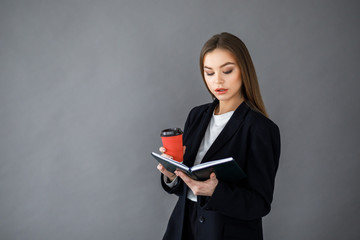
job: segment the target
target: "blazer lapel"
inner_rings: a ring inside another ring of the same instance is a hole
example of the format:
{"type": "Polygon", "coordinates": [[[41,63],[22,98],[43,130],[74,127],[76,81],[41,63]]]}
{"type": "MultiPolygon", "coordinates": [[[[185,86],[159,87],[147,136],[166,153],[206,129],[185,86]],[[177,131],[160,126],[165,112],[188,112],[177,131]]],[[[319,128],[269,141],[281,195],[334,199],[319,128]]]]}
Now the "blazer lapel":
{"type": "Polygon", "coordinates": [[[193,166],[197,153],[201,143],[206,131],[210,121],[215,108],[218,103],[218,99],[215,99],[208,109],[204,112],[201,121],[197,130],[197,133],[192,140],[193,146],[191,147],[191,151],[189,152],[189,156],[188,161],[184,162],[185,165],[189,166],[193,166]]]}
{"type": "MultiPolygon", "coordinates": [[[[202,162],[206,162],[215,159],[211,159],[211,157],[229,141],[231,137],[235,134],[236,130],[240,127],[246,115],[249,110],[249,108],[245,101],[241,104],[240,104],[233,114],[224,128],[216,139],[208,150],[204,157],[203,156],[202,162]]],[[[206,128],[209,123],[208,121],[206,126],[206,128]]],[[[211,114],[212,116],[212,111],[211,114]]]]}

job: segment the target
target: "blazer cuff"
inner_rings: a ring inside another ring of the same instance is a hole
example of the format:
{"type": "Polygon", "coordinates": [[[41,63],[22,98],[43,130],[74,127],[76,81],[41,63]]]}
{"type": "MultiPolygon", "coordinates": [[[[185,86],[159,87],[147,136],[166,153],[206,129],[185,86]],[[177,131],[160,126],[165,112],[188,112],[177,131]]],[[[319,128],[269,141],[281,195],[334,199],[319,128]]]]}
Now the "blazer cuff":
{"type": "Polygon", "coordinates": [[[177,175],[176,178],[172,181],[168,180],[170,179],[164,175],[163,176],[163,180],[166,185],[170,188],[172,188],[177,185],[177,184],[179,180],[177,175]]]}
{"type": "Polygon", "coordinates": [[[178,178],[174,179],[174,181],[170,183],[166,183],[165,175],[161,174],[161,184],[164,190],[169,193],[171,194],[176,192],[178,191],[181,184],[179,183],[181,182],[178,178]]]}

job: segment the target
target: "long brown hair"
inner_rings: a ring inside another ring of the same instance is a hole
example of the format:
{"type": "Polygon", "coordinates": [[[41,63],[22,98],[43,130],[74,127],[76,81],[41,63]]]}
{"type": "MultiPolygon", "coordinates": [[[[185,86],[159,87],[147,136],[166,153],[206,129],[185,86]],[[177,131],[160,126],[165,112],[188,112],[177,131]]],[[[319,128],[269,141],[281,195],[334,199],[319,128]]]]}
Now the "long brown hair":
{"type": "MultiPolygon", "coordinates": [[[[246,102],[250,107],[252,109],[259,112],[268,117],[261,95],[256,73],[253,63],[247,48],[243,42],[237,37],[229,33],[223,32],[223,33],[215,35],[208,40],[204,45],[201,51],[200,56],[200,69],[204,83],[208,89],[205,79],[204,74],[204,58],[206,54],[212,51],[217,48],[225,49],[231,52],[237,61],[237,63],[240,67],[242,83],[241,93],[244,97],[246,102]]],[[[208,90],[214,99],[216,98],[209,89],[208,90]]]]}

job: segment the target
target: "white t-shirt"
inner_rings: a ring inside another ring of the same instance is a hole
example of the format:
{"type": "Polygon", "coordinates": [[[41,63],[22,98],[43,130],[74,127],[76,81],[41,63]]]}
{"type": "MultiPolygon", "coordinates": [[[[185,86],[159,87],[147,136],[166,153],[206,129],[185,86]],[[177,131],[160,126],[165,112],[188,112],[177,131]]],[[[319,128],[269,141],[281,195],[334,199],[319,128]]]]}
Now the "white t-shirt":
{"type": "MultiPolygon", "coordinates": [[[[213,114],[199,148],[195,159],[194,166],[200,164],[203,158],[210,147],[223,129],[235,111],[231,111],[220,115],[214,115],[214,112],[213,114]]],[[[197,202],[197,197],[193,194],[192,190],[188,191],[187,198],[195,202],[197,202]]],[[[175,178],[171,183],[167,183],[168,186],[171,187],[175,186],[179,178],[175,178]]],[[[166,179],[164,179],[166,184],[166,179]]]]}

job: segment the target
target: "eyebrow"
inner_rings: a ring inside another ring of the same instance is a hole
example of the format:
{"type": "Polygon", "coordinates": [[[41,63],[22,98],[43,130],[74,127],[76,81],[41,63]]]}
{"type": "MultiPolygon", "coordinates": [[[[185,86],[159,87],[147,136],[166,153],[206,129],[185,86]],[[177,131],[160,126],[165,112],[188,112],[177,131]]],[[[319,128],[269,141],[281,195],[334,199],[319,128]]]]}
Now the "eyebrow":
{"type": "MultiPolygon", "coordinates": [[[[235,63],[231,62],[227,62],[223,64],[219,67],[221,68],[228,65],[235,65],[235,63]]],[[[211,69],[212,69],[212,68],[205,66],[204,67],[204,68],[211,69]]]]}

